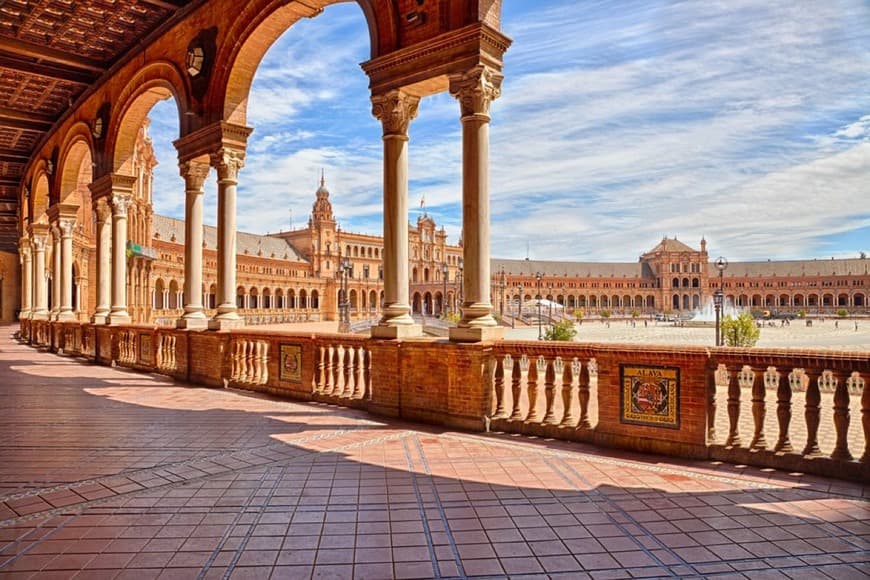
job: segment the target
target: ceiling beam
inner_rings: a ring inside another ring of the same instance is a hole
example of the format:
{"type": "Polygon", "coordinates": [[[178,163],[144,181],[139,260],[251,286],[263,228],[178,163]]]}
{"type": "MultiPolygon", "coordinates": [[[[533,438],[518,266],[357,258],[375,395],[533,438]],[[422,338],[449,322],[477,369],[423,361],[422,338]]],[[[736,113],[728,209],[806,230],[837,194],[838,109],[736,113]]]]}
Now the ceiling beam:
{"type": "Polygon", "coordinates": [[[0,53],[15,57],[34,58],[41,62],[63,65],[84,71],[100,74],[106,71],[106,67],[100,62],[41,45],[23,41],[5,36],[0,36],[0,53]]]}
{"type": "Polygon", "coordinates": [[[47,131],[54,123],[54,119],[46,116],[26,113],[12,109],[0,107],[0,125],[11,128],[42,132],[47,131]]]}
{"type": "Polygon", "coordinates": [[[0,187],[6,186],[11,187],[20,187],[21,183],[21,179],[16,179],[4,177],[0,177],[0,187]]]}
{"type": "Polygon", "coordinates": [[[99,77],[97,73],[61,66],[40,63],[13,57],[0,53],[0,68],[5,68],[21,72],[85,85],[89,85],[99,77]]]}
{"type": "Polygon", "coordinates": [[[0,163],[6,162],[7,163],[27,163],[30,158],[27,154],[16,154],[12,153],[0,152],[0,163]]]}
{"type": "Polygon", "coordinates": [[[174,1],[168,0],[141,0],[143,3],[174,11],[178,9],[183,2],[174,1]]]}

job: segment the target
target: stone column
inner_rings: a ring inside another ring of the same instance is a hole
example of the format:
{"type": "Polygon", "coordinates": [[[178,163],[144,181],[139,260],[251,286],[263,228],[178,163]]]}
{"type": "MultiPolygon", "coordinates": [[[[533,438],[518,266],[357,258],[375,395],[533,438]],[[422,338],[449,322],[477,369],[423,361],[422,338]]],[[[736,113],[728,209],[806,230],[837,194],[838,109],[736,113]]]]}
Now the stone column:
{"type": "Polygon", "coordinates": [[[462,317],[457,328],[450,328],[450,339],[456,341],[477,341],[503,338],[503,332],[493,317],[490,296],[489,186],[489,143],[490,103],[500,95],[501,74],[485,66],[477,66],[463,74],[450,76],[450,92],[460,102],[463,139],[463,290],[462,317]]]}
{"type": "Polygon", "coordinates": [[[51,228],[51,248],[52,252],[51,261],[51,307],[49,317],[50,320],[57,320],[60,311],[61,295],[61,273],[62,269],[61,256],[61,234],[56,221],[51,228]]]}
{"type": "Polygon", "coordinates": [[[58,320],[70,320],[75,318],[73,311],[72,299],[73,269],[73,231],[75,224],[75,219],[63,218],[59,220],[58,228],[61,236],[60,251],[60,274],[58,283],[60,287],[60,303],[58,315],[58,320]]]}
{"type": "Polygon", "coordinates": [[[184,313],[176,322],[177,328],[207,328],[208,321],[204,311],[202,297],[203,217],[203,185],[209,171],[207,164],[188,161],[180,164],[180,172],[185,181],[186,198],[185,215],[185,248],[184,313]]]}
{"type": "Polygon", "coordinates": [[[97,276],[96,309],[91,319],[93,324],[105,324],[110,310],[111,266],[111,238],[112,234],[110,221],[111,211],[107,198],[103,197],[96,201],[96,270],[97,276]]]}
{"type": "Polygon", "coordinates": [[[392,339],[422,335],[422,328],[410,317],[408,249],[408,129],[410,122],[416,116],[420,98],[395,89],[382,95],[372,95],[373,114],[383,125],[384,163],[384,239],[383,262],[385,301],[382,318],[371,330],[371,337],[392,339]]]}
{"type": "Polygon", "coordinates": [[[127,224],[127,213],[132,200],[131,196],[115,194],[112,198],[112,245],[111,268],[112,275],[111,300],[111,310],[107,318],[108,324],[112,325],[129,323],[131,319],[127,309],[127,302],[126,281],[127,277],[126,258],[127,224]]]}
{"type": "Polygon", "coordinates": [[[31,239],[22,236],[19,245],[19,250],[22,268],[21,275],[21,299],[19,319],[27,319],[31,317],[33,289],[32,288],[33,275],[32,252],[31,239]]]}
{"type": "Polygon", "coordinates": [[[236,204],[238,172],[244,165],[244,152],[223,148],[211,156],[211,163],[218,173],[218,217],[217,303],[217,312],[214,318],[209,321],[208,329],[218,330],[243,326],[245,321],[238,315],[235,297],[236,277],[236,204]]]}
{"type": "Polygon", "coordinates": [[[48,226],[42,225],[38,231],[35,225],[32,235],[33,259],[33,301],[32,314],[31,318],[44,320],[48,319],[49,313],[47,307],[47,295],[45,269],[45,250],[49,233],[48,226]]]}

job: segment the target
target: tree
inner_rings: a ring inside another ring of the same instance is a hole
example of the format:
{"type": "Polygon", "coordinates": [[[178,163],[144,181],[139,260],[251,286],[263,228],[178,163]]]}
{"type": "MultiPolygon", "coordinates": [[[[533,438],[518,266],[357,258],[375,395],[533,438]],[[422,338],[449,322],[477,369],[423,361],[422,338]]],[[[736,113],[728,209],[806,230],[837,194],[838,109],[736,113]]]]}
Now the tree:
{"type": "Polygon", "coordinates": [[[841,308],[836,311],[837,316],[843,318],[847,317],[849,313],[847,309],[843,308],[841,308]]]}
{"type": "Polygon", "coordinates": [[[756,344],[760,336],[760,330],[758,326],[750,313],[745,312],[740,314],[735,318],[730,315],[726,315],[722,323],[722,334],[725,342],[728,346],[745,347],[751,347],[756,344]]]}
{"type": "Polygon", "coordinates": [[[640,312],[636,309],[632,309],[630,314],[632,318],[637,318],[640,316],[640,312]]]}
{"type": "Polygon", "coordinates": [[[573,323],[567,320],[564,320],[548,328],[544,334],[544,340],[551,341],[572,341],[576,335],[577,331],[573,323]]]}
{"type": "Polygon", "coordinates": [[[605,309],[600,312],[600,316],[603,318],[608,319],[611,317],[611,312],[609,309],[605,309]]]}

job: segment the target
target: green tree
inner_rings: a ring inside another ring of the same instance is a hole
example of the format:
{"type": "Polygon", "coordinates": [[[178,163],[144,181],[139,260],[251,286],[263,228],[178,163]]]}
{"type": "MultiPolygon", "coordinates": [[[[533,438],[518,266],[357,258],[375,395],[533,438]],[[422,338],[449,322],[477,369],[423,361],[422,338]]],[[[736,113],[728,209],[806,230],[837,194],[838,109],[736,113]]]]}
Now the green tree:
{"type": "Polygon", "coordinates": [[[723,320],[721,329],[724,341],[728,346],[743,347],[751,347],[756,344],[760,336],[760,330],[755,321],[750,313],[745,312],[740,314],[735,318],[730,315],[726,315],[723,320]]]}
{"type": "Polygon", "coordinates": [[[637,318],[640,316],[640,312],[636,309],[632,309],[630,313],[631,317],[633,318],[637,318]]]}
{"type": "Polygon", "coordinates": [[[609,319],[611,316],[611,312],[609,309],[605,309],[600,312],[600,316],[605,319],[609,319]]]}
{"type": "Polygon", "coordinates": [[[805,310],[801,309],[797,311],[797,317],[802,319],[806,317],[807,312],[805,310]]]}
{"type": "Polygon", "coordinates": [[[837,316],[844,318],[848,316],[848,310],[844,308],[841,308],[836,311],[837,316]]]}
{"type": "Polygon", "coordinates": [[[573,323],[567,320],[563,320],[547,329],[544,334],[544,340],[551,341],[572,341],[576,335],[577,331],[573,323]]]}

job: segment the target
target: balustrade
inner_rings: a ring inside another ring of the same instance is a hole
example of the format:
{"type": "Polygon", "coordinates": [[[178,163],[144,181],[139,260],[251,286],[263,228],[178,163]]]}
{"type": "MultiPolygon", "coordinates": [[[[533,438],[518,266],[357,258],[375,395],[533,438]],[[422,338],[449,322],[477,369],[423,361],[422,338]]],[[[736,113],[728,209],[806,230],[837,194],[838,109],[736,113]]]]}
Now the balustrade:
{"type": "Polygon", "coordinates": [[[233,337],[229,350],[230,356],[230,380],[235,383],[246,385],[263,385],[268,382],[269,342],[265,340],[242,337],[233,337]]]}
{"type": "Polygon", "coordinates": [[[174,373],[177,369],[176,344],[177,339],[175,335],[171,334],[159,334],[158,337],[156,357],[156,365],[158,369],[163,372],[174,373]]]}
{"type": "Polygon", "coordinates": [[[361,342],[350,344],[343,342],[336,343],[325,341],[315,345],[315,363],[312,383],[313,391],[317,394],[332,398],[343,399],[371,400],[371,353],[361,342]]]}

